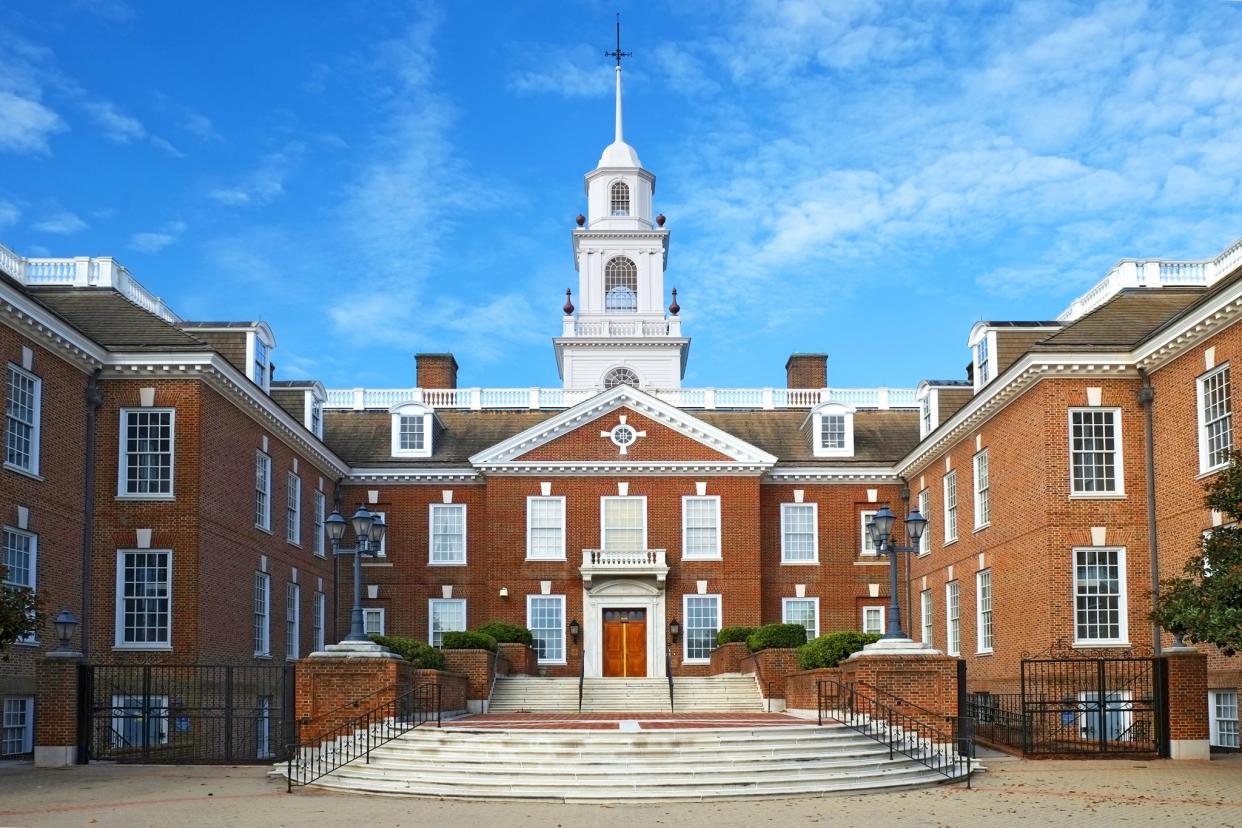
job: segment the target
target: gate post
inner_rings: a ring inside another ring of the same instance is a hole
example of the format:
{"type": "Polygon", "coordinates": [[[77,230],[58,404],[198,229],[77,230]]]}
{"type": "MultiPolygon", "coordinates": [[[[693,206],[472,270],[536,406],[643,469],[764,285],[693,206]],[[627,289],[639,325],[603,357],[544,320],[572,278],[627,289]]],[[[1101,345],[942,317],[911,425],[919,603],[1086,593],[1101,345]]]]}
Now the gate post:
{"type": "Polygon", "coordinates": [[[83,656],[76,652],[49,652],[38,664],[36,670],[36,702],[38,706],[35,727],[34,763],[36,767],[65,767],[75,765],[82,757],[78,756],[79,734],[79,669],[83,656]]]}
{"type": "Polygon", "coordinates": [[[1193,647],[1168,647],[1162,652],[1167,680],[1167,733],[1169,741],[1169,756],[1173,759],[1199,759],[1206,760],[1210,758],[1207,700],[1207,656],[1193,647]]]}

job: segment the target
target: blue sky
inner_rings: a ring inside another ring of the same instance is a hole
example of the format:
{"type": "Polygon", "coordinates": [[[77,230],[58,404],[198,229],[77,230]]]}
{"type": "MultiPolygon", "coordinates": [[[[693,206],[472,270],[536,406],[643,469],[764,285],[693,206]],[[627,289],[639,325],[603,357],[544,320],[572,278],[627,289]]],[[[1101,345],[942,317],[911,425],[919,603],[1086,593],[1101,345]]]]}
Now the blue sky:
{"type": "Polygon", "coordinates": [[[114,255],[188,319],[266,319],[276,329],[279,377],[319,377],[331,386],[409,386],[417,350],[454,351],[466,385],[557,385],[552,348],[565,287],[577,285],[569,243],[574,216],[585,207],[582,180],[612,136],[610,48],[614,10],[622,11],[626,50],[626,137],[658,177],[657,203],[672,233],[667,287],[677,287],[692,345],[687,385],[779,385],[791,351],[828,351],[831,385],[914,385],[920,378],[962,376],[969,326],[978,319],[1050,319],[1122,257],[1210,257],[1242,234],[1242,3],[1213,0],[1114,3],[837,0],[646,2],[188,3],[40,0],[0,3],[0,241],[26,255],[114,255]]]}

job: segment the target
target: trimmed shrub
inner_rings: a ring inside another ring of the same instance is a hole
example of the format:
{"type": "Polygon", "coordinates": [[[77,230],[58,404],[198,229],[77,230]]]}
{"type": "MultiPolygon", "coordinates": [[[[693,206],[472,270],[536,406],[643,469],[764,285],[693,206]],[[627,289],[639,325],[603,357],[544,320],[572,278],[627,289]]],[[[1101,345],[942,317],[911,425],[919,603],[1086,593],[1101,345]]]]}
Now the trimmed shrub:
{"type": "Polygon", "coordinates": [[[878,634],[871,634],[854,631],[842,631],[823,635],[798,648],[798,661],[801,668],[805,670],[834,667],[854,653],[863,649],[866,645],[877,641],[882,637],[878,634]]]}
{"type": "Polygon", "coordinates": [[[491,636],[498,643],[516,643],[534,647],[534,640],[532,632],[527,628],[522,626],[500,622],[493,622],[478,628],[476,632],[491,636]]]}
{"type": "Polygon", "coordinates": [[[409,637],[374,635],[368,637],[374,642],[391,650],[421,669],[443,669],[445,665],[445,659],[441,652],[425,643],[409,637]]]}
{"type": "Polygon", "coordinates": [[[492,652],[497,651],[497,640],[490,635],[475,631],[457,631],[444,633],[442,641],[442,648],[456,650],[486,650],[492,652]]]}
{"type": "Polygon", "coordinates": [[[748,649],[752,652],[773,648],[795,648],[806,644],[806,628],[800,624],[781,624],[767,624],[754,629],[746,639],[748,649]]]}
{"type": "Polygon", "coordinates": [[[738,642],[745,643],[750,635],[755,629],[751,627],[732,626],[728,627],[723,627],[716,633],[716,645],[721,646],[728,643],[734,643],[738,642]]]}

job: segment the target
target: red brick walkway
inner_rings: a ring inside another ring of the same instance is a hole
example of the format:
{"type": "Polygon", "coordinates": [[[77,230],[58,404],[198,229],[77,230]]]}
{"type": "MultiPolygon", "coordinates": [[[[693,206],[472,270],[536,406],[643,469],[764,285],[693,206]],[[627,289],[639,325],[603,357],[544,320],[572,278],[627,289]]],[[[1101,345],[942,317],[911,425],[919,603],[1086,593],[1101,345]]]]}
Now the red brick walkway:
{"type": "Polygon", "coordinates": [[[791,726],[811,724],[809,720],[773,713],[722,713],[584,713],[580,714],[532,713],[475,714],[445,722],[444,727],[523,729],[568,729],[613,730],[621,729],[621,722],[635,722],[640,730],[696,728],[745,728],[791,726]]]}

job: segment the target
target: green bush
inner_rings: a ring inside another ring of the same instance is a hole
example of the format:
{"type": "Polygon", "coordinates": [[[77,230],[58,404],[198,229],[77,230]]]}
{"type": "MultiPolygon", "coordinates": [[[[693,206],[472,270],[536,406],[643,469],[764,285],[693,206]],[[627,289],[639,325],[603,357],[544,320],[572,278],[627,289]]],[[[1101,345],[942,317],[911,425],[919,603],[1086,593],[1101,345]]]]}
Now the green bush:
{"type": "Polygon", "coordinates": [[[412,638],[397,636],[370,635],[370,640],[391,650],[421,669],[443,669],[445,665],[445,659],[441,652],[425,643],[412,638]]]}
{"type": "Polygon", "coordinates": [[[754,630],[752,627],[731,626],[729,627],[723,627],[716,633],[716,645],[721,646],[728,643],[740,642],[745,643],[747,639],[754,630]]]}
{"type": "Polygon", "coordinates": [[[854,631],[842,631],[823,635],[798,648],[798,663],[803,670],[834,667],[854,653],[861,650],[866,645],[877,641],[882,637],[878,634],[871,634],[854,631]]]}
{"type": "Polygon", "coordinates": [[[441,648],[455,650],[486,650],[492,652],[497,651],[497,640],[490,635],[475,631],[444,632],[441,648]]]}
{"type": "Polygon", "coordinates": [[[527,628],[522,626],[500,622],[493,622],[477,628],[477,633],[488,635],[495,639],[497,643],[516,643],[534,647],[534,640],[532,632],[527,628]]]}
{"type": "Polygon", "coordinates": [[[806,628],[799,624],[767,624],[757,628],[747,637],[746,641],[749,651],[754,652],[772,648],[795,648],[806,644],[806,628]]]}

